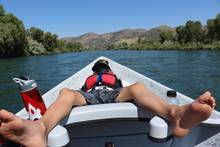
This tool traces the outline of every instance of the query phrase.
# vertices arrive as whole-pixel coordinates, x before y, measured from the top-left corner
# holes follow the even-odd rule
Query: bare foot
[[[25,146],[26,147],[45,147],[47,146],[46,139],[46,134],[45,136],[46,129],[44,125],[39,121],[34,121],[24,120],[5,110],[0,110],[0,138],[2,135],[2,137],[10,140]]]
[[[195,101],[190,104],[179,107],[174,108],[172,112],[171,111],[172,120],[171,120],[173,128],[173,134],[177,137],[182,137],[186,135],[192,127],[207,119],[211,115],[212,111],[216,105],[214,97],[212,97],[210,92],[205,92],[204,94],[198,97]]]

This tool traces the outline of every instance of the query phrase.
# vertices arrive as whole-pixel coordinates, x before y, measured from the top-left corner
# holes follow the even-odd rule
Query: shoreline
[[[121,50],[128,51],[220,51],[220,48],[179,48],[181,49],[173,48],[149,48],[141,49],[139,48],[135,49],[131,49],[122,48],[118,49],[85,49],[73,51],[62,51],[50,52],[39,54],[26,55],[22,56],[2,57],[0,59],[4,59],[17,58],[22,57],[39,56],[43,56],[59,54],[70,53],[75,53],[91,51],[117,51]]]

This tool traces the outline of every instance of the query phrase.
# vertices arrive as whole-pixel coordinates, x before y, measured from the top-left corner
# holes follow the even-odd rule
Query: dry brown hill
[[[166,26],[162,26],[148,30],[142,29],[126,29],[114,32],[102,34],[92,33],[87,33],[77,37],[67,37],[60,39],[63,40],[64,40],[72,42],[78,42],[82,43],[85,47],[90,48],[102,48],[107,46],[108,45],[114,45],[122,42],[126,42],[128,44],[135,43],[139,38],[143,38],[150,41],[153,40],[153,41],[157,41],[161,38],[159,36],[161,31],[168,30],[173,30],[173,28]]]

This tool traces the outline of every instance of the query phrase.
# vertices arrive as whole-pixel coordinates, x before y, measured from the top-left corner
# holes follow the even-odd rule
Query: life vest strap
[[[102,82],[102,74],[98,74],[97,76],[97,80],[98,84],[100,82]]]

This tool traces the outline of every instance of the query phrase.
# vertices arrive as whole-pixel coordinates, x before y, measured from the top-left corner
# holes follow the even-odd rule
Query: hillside
[[[60,39],[63,40],[64,40],[68,42],[80,42],[80,43],[87,48],[94,48],[98,49],[99,48],[103,48],[107,46],[120,44],[121,43],[125,42],[128,44],[135,43],[140,38],[144,38],[145,40],[154,41],[159,41],[160,39],[160,32],[166,30],[174,30],[173,28],[166,26],[162,26],[148,30],[142,29],[126,29],[114,32],[102,34],[92,33],[87,33],[77,37],[67,37]]]

